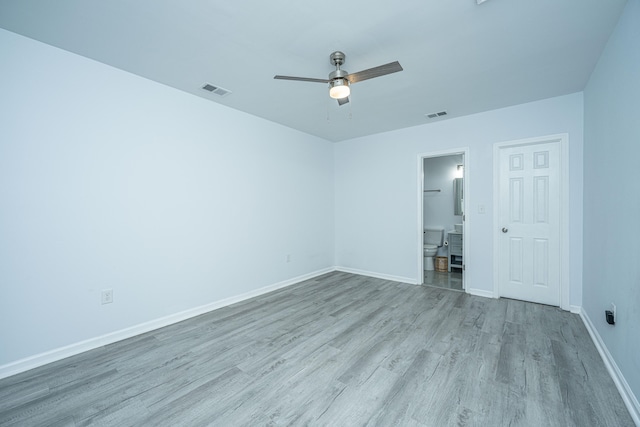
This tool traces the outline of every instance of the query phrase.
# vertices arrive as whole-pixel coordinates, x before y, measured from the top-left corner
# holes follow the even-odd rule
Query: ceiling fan
[[[335,51],[330,56],[330,63],[335,66],[336,70],[330,73],[328,79],[323,79],[299,77],[275,75],[274,79],[324,83],[329,83],[329,93],[331,98],[337,99],[339,105],[343,105],[349,102],[350,88],[350,84],[377,77],[378,77],[404,70],[397,60],[393,62],[354,73],[349,74],[347,71],[340,68],[345,62],[346,56],[342,51]]]

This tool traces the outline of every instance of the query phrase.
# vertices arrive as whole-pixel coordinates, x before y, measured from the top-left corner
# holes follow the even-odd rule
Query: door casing
[[[464,215],[463,226],[463,262],[465,269],[463,272],[463,290],[468,293],[470,281],[469,275],[466,273],[469,257],[468,253],[471,229],[468,212],[469,204],[469,147],[462,147],[460,148],[450,149],[418,154],[418,181],[417,186],[418,190],[417,205],[418,218],[417,225],[417,264],[418,268],[416,284],[420,285],[424,284],[424,253],[423,244],[424,219],[423,206],[424,184],[424,159],[427,158],[448,156],[463,154],[463,160],[464,175],[463,186],[463,211]]]

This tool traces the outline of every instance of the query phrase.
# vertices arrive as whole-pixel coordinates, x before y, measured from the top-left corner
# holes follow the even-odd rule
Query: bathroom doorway
[[[468,262],[466,244],[468,229],[465,212],[467,202],[468,148],[423,154],[419,159],[420,175],[419,215],[420,277],[418,283],[428,286],[432,286],[460,291],[467,289],[465,271]]]

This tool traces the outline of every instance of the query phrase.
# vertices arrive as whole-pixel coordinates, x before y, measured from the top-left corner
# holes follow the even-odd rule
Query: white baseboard
[[[569,311],[574,314],[581,314],[582,312],[582,307],[580,306],[570,305],[569,307]]]
[[[242,294],[183,311],[107,334],[42,353],[7,364],[0,366],[0,379],[4,378],[78,354],[161,328],[211,311],[223,307],[274,291],[295,284],[305,281],[336,270],[331,267],[290,279]]]
[[[606,367],[616,386],[636,425],[640,427],[640,404],[609,351],[601,337],[585,310],[582,308],[579,313],[595,345],[603,360]]]
[[[489,291],[480,289],[473,288],[469,288],[465,290],[467,293],[472,295],[477,296],[488,298],[496,298],[493,291]]]
[[[386,280],[394,281],[404,283],[416,285],[419,283],[414,279],[400,276],[396,276],[379,273],[362,270],[344,267],[335,267],[335,271],[350,273],[360,275]]]

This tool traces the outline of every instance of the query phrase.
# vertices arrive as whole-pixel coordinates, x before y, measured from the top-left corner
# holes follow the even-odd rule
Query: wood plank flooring
[[[633,426],[633,422],[579,317],[552,307],[503,299],[485,299],[449,290],[410,285],[336,272],[136,337],[0,380],[0,426],[97,426],[284,426],[288,425],[379,426]]]

